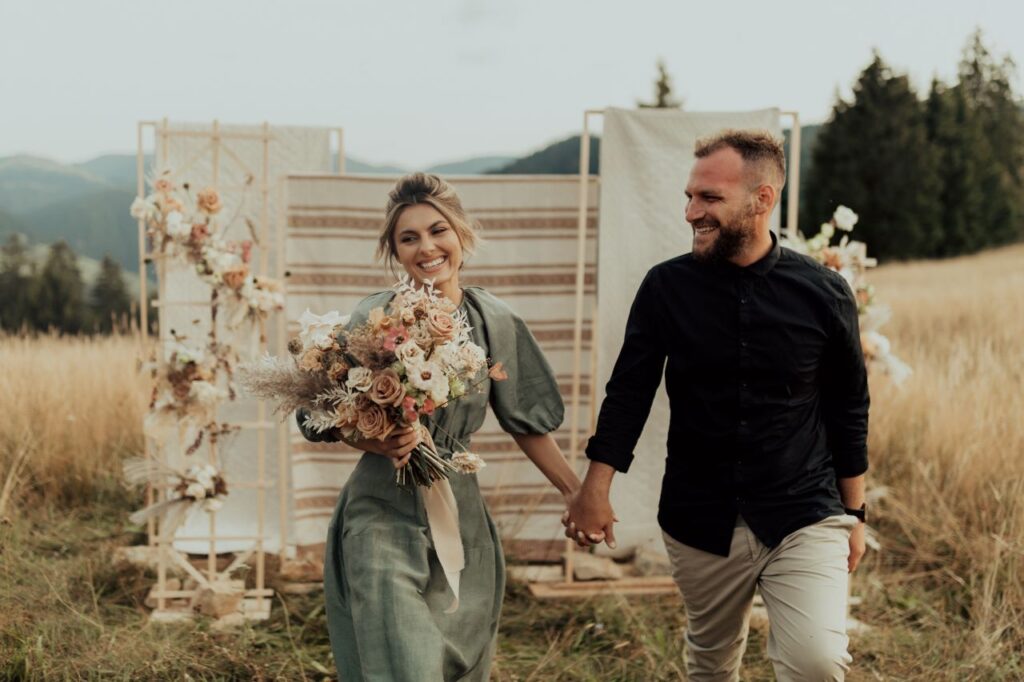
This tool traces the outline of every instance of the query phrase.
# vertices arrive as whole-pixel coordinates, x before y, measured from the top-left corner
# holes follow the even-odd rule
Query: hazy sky
[[[0,0],[0,156],[27,153],[78,162],[102,153],[135,151],[135,121],[166,117],[176,120],[344,126],[348,153],[365,161],[414,166],[484,154],[518,155],[580,129],[583,109],[634,105],[637,98],[650,98],[657,57],[663,57],[688,110],[749,110],[770,106],[799,110],[805,123],[825,120],[838,90],[845,95],[876,47],[894,68],[906,72],[924,89],[934,74],[950,80],[969,33],[980,26],[994,51],[1024,60],[1024,2],[1013,0],[860,0],[754,1],[454,0],[279,0]]]

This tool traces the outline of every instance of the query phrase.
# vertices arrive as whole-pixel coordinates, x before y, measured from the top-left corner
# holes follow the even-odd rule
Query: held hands
[[[565,535],[576,542],[578,546],[585,547],[598,544],[603,541],[613,550],[616,546],[612,524],[618,521],[610,504],[606,490],[597,490],[585,483],[580,490],[572,497],[562,518],[562,522],[566,529]]]
[[[411,453],[420,442],[420,437],[416,430],[408,425],[394,429],[386,439],[362,439],[349,442],[352,446],[360,450],[381,455],[392,459],[393,466],[397,469],[408,463]]]

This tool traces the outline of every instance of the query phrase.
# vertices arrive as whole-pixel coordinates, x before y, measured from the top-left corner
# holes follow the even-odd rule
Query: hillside
[[[103,179],[81,168],[41,158],[23,155],[0,158],[0,209],[16,215],[28,212],[56,202],[63,201],[99,191],[111,187]]]
[[[138,272],[137,222],[129,215],[128,209],[135,195],[131,190],[109,188],[85,195],[60,201],[16,217],[23,227],[21,231],[34,244],[48,244],[64,238],[77,254],[98,259],[109,253],[125,270]],[[0,239],[6,238],[7,234],[0,234]]]
[[[579,170],[580,136],[577,135],[552,143],[541,149],[491,172],[497,174],[577,174]],[[600,139],[594,135],[591,139],[590,160],[590,173],[596,175],[599,171],[599,159]]]

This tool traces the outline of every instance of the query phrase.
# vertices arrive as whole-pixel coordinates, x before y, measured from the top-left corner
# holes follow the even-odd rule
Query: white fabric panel
[[[766,130],[782,138],[777,108],[738,113],[702,113],[665,109],[624,110],[612,108],[605,111],[601,150],[601,186],[599,243],[598,344],[597,399],[603,399],[604,389],[621,347],[629,309],[643,277],[653,265],[692,250],[692,229],[685,220],[685,188],[694,160],[695,141],[725,128]],[[611,499],[619,519],[616,534],[620,555],[639,545],[663,553],[664,549],[656,517],[664,466],[669,418],[668,398],[661,386],[628,474],[616,476]],[[773,229],[778,232],[779,210],[773,214]]]
[[[264,146],[262,125],[219,125],[220,143],[213,143],[211,124],[170,122],[165,143],[158,134],[155,166],[158,171],[170,170],[179,187],[188,182],[191,197],[209,185],[218,188],[224,207],[217,217],[222,236],[231,241],[254,240],[251,266],[255,274],[275,275],[277,268],[278,205],[279,183],[287,172],[325,172],[330,170],[330,129],[269,126],[269,142]],[[246,483],[258,480],[258,435],[254,429],[244,429],[218,443],[218,459],[228,481],[229,493],[215,519],[217,536],[256,536],[258,527],[257,494],[254,488],[231,487],[233,483]],[[210,331],[210,287],[201,281],[187,264],[168,260],[161,287],[163,301],[159,310],[161,337],[165,340],[164,351],[168,353],[172,329],[187,345],[204,346]],[[248,325],[235,332],[225,329],[226,306],[220,306],[217,335],[220,342],[228,341],[237,348],[242,362],[258,354],[258,332],[248,333]],[[277,490],[273,487],[266,490],[264,510],[266,550],[276,551],[280,540]],[[222,407],[217,419],[229,423],[257,421],[257,402],[239,395],[237,400]],[[265,478],[277,482],[278,441],[275,429],[265,431]],[[178,532],[179,537],[204,536],[210,533],[209,514],[194,512]],[[217,552],[238,551],[252,546],[252,540],[217,540]],[[187,552],[205,553],[210,545],[205,541],[178,540],[174,547]],[[181,462],[184,450],[173,439],[162,444],[170,463]],[[275,353],[272,317],[267,323],[269,352]],[[208,450],[205,444],[195,456],[205,460]],[[261,253],[267,257],[266,271],[260,268]],[[267,196],[266,208],[263,200],[264,178]],[[180,133],[205,133],[199,137]],[[249,137],[231,137],[240,133]]]

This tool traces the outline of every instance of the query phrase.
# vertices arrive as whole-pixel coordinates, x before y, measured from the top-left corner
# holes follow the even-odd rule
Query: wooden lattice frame
[[[255,488],[257,492],[257,533],[253,536],[226,536],[217,534],[215,511],[210,513],[209,535],[182,537],[167,537],[154,518],[147,522],[148,543],[156,552],[158,578],[156,588],[151,594],[156,604],[152,617],[160,619],[176,613],[168,608],[167,599],[192,598],[202,589],[226,580],[255,554],[255,588],[244,590],[243,597],[254,602],[246,617],[263,618],[269,616],[269,598],[274,592],[265,586],[265,541],[266,489],[277,485],[280,521],[280,555],[285,557],[288,546],[288,453],[286,428],[267,419],[267,404],[262,400],[257,402],[257,420],[230,424],[239,429],[257,429],[257,479],[252,481],[231,481],[232,489]],[[254,178],[259,178],[258,268],[254,268],[256,274],[268,274],[270,238],[270,146],[274,139],[269,123],[264,122],[259,133],[223,131],[217,119],[213,121],[210,130],[173,130],[165,117],[162,121],[142,121],[137,124],[137,196],[145,197],[145,174],[144,143],[146,130],[151,130],[163,158],[167,157],[169,140],[174,137],[208,138],[209,143],[174,172],[181,174],[208,152],[212,160],[212,185],[221,190],[242,189],[218,186],[222,154],[231,157]],[[166,301],[166,254],[148,252],[145,221],[141,218],[138,222],[140,288],[140,327],[143,331],[144,355],[151,350],[149,337],[147,263],[156,263],[158,293],[154,306],[181,305],[208,305],[209,301]],[[259,140],[263,148],[261,169],[255,174],[223,141],[240,139]],[[208,541],[207,567],[205,573],[194,567],[183,554],[173,548],[174,540]],[[253,547],[238,554],[225,569],[217,571],[217,540],[228,541],[253,541]],[[278,476],[276,481],[266,478],[266,431],[276,427],[278,432]],[[195,589],[167,590],[167,570],[171,563],[195,580]],[[170,485],[155,486],[151,483],[146,486],[146,505],[163,500]],[[336,128],[338,173],[344,173],[344,141],[342,128]],[[266,323],[261,319],[258,328],[258,353],[267,351]],[[218,456],[216,439],[209,439],[207,449],[209,463],[217,466]],[[160,329],[157,341],[159,349],[169,340]],[[278,339],[285,326],[283,315],[278,315]],[[144,457],[154,457],[146,437]],[[161,448],[159,455],[160,463],[166,465],[166,451]],[[283,262],[283,251],[278,251],[278,266]],[[280,236],[273,245],[280,246]]]

